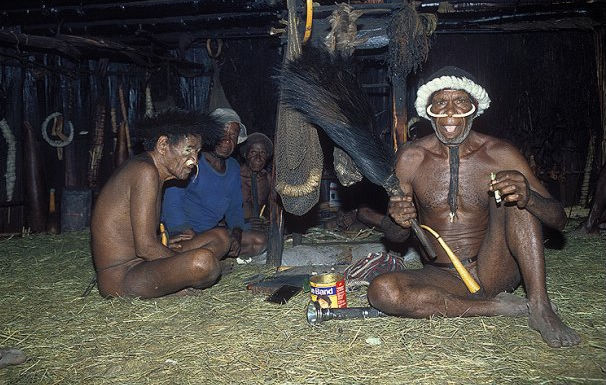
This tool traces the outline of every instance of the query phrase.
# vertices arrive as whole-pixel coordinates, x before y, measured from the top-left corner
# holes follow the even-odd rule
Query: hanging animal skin
[[[16,165],[15,161],[16,159],[16,144],[15,137],[10,128],[6,120],[2,119],[0,122],[0,128],[2,132],[4,138],[7,143],[7,152],[6,171],[5,175],[6,183],[6,202],[11,201],[13,197],[14,189],[16,178],[16,171],[15,173]]]

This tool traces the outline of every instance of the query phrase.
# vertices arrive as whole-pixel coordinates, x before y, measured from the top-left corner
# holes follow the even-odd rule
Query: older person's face
[[[232,154],[237,144],[237,141],[240,130],[240,125],[236,122],[230,122],[225,125],[224,137],[221,140],[217,145],[214,152],[217,157],[226,159]]]
[[[194,167],[197,167],[198,161],[198,157],[201,147],[201,139],[200,135],[188,135],[174,144],[168,144],[166,154],[165,152],[166,166],[172,176],[178,179],[186,179]]]
[[[469,133],[474,114],[466,117],[456,117],[456,115],[463,115],[471,110],[474,102],[466,91],[460,90],[445,89],[435,92],[431,100],[431,112],[438,115],[446,115],[446,116],[432,118],[432,124],[439,140],[446,145],[450,145],[459,144],[465,140]]]
[[[252,143],[248,148],[246,154],[246,162],[249,168],[254,172],[259,172],[264,168],[269,157],[269,155],[265,147],[262,143]]]

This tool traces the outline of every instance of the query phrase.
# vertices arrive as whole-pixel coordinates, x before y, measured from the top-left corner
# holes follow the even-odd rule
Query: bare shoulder
[[[483,134],[478,134],[479,139],[482,141],[485,152],[497,161],[504,167],[515,168],[527,163],[525,158],[515,145],[506,140]]]
[[[121,171],[127,176],[127,178],[135,184],[139,182],[146,183],[157,183],[159,180],[159,173],[152,159],[146,154],[141,154],[128,161],[128,162]]]
[[[429,152],[429,146],[425,138],[423,138],[413,142],[408,142],[399,148],[396,157],[395,171],[396,175],[401,182],[411,182],[414,178],[416,172]]]
[[[396,157],[396,163],[405,162],[410,165],[412,163],[420,163],[426,155],[427,150],[427,146],[426,142],[423,138],[413,142],[408,142],[401,146],[398,150]]]

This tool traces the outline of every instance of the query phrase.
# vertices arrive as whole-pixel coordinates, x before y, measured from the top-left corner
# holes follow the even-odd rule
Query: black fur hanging
[[[409,2],[405,5],[391,17],[387,29],[387,34],[389,38],[388,54],[389,70],[390,76],[393,78],[405,79],[411,71],[415,71],[426,61],[430,48],[430,41],[433,33],[437,26],[437,19],[435,15],[431,14],[420,14],[416,12],[414,5]]]
[[[361,172],[372,182],[392,191],[400,188],[394,173],[395,153],[382,142],[373,136],[373,114],[370,104],[355,75],[351,69],[352,63],[339,56],[333,56],[324,49],[313,47],[306,47],[300,56],[284,65],[277,76],[281,87],[281,101],[287,107],[301,112],[309,122],[323,129],[330,138],[350,155]]]
[[[449,149],[450,182],[449,185],[448,198],[448,202],[450,209],[450,221],[454,222],[455,218],[457,218],[457,204],[459,168],[459,146],[450,146]]]

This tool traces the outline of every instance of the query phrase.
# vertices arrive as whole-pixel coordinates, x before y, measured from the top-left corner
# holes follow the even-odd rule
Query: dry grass
[[[195,296],[162,298],[155,300],[103,300],[95,289],[85,299],[80,296],[93,275],[87,233],[72,233],[59,236],[34,236],[0,241],[0,345],[22,348],[29,357],[25,364],[0,370],[0,384],[415,384],[586,384],[606,382],[605,262],[606,238],[568,233],[568,242],[564,250],[547,250],[548,286],[551,298],[557,303],[564,320],[582,334],[581,346],[564,349],[551,349],[528,327],[524,318],[488,317],[416,320],[391,318],[329,322],[314,328],[307,325],[304,314],[308,295],[299,295],[283,306],[266,303],[264,297],[247,292],[243,283],[246,278],[270,270],[257,266],[239,267],[215,286]],[[363,305],[365,300],[359,296],[348,298],[351,305]],[[365,341],[372,337],[380,337],[381,345],[371,345]]]

